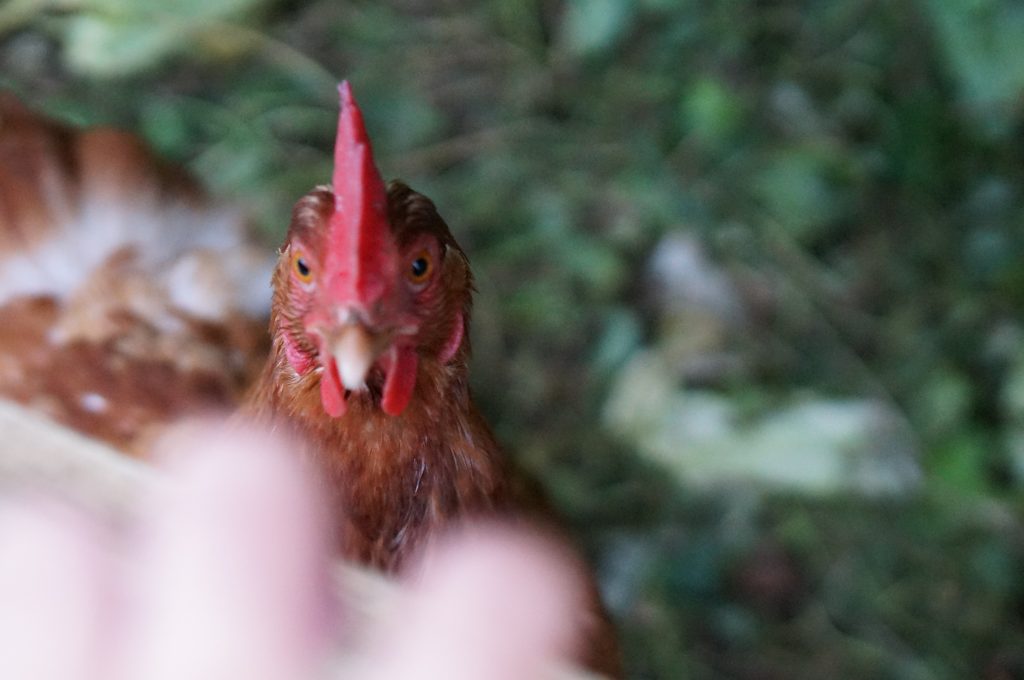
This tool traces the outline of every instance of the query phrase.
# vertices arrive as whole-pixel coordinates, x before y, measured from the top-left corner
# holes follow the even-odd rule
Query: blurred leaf
[[[821,235],[826,227],[836,217],[838,206],[837,195],[827,177],[828,162],[817,150],[809,148],[791,148],[771,154],[753,180],[753,190],[756,197],[767,211],[792,238],[805,245]]]
[[[562,20],[562,36],[569,51],[575,54],[586,56],[607,52],[618,42],[629,28],[635,8],[633,0],[569,0]]]
[[[166,55],[185,39],[185,32],[179,26],[169,26],[147,21],[144,26],[125,19],[114,19],[93,15],[83,15],[70,19],[65,37],[66,45],[65,56],[71,68],[85,74],[104,76],[124,75],[147,68]]]
[[[1002,414],[1011,424],[1018,428],[1024,428],[1024,352],[1018,352],[1006,371],[1006,378],[1000,395],[1000,402]]]
[[[936,481],[960,494],[976,495],[985,493],[991,490],[986,464],[990,461],[993,442],[982,434],[974,432],[961,432],[952,436],[930,453],[927,468]]]
[[[721,81],[714,78],[706,77],[699,80],[686,90],[680,103],[680,116],[682,128],[692,133],[704,144],[714,148],[724,145],[735,134],[742,122],[744,114],[742,100]]]
[[[83,10],[68,17],[64,31],[65,57],[70,67],[80,73],[105,77],[125,75],[151,67],[164,58],[178,51],[195,48],[199,41],[212,50],[233,52],[240,48],[238,41],[248,42],[242,36],[225,31],[224,22],[242,17],[269,0],[179,0],[169,3],[152,0],[90,0]]]
[[[503,31],[518,43],[538,51],[543,50],[543,37],[542,14],[539,0],[520,0],[516,2],[506,2],[492,3]]]
[[[672,569],[667,578],[670,595],[674,601],[692,602],[713,598],[723,586],[724,576],[724,559],[722,543],[711,536],[706,536],[698,540],[692,540],[679,547],[671,563]]]
[[[185,115],[181,107],[168,106],[165,101],[145,103],[140,113],[140,130],[144,137],[161,153],[169,155],[186,145],[190,137],[191,132]]]
[[[609,313],[606,317],[605,326],[598,341],[591,364],[597,373],[606,377],[621,366],[626,360],[638,347],[642,336],[640,323],[635,313],[626,308],[619,308]]]
[[[919,398],[912,406],[915,424],[927,436],[943,438],[961,430],[967,423],[974,397],[971,384],[962,374],[948,367],[935,367],[927,381],[919,390]]]
[[[29,23],[39,15],[51,9],[50,3],[40,0],[8,0],[0,6],[0,35],[20,28],[24,25]]]
[[[958,84],[961,96],[991,131],[1000,134],[1008,133],[1020,113],[1020,104],[1024,83],[1024,4],[999,0],[930,0],[924,4],[932,16],[941,39],[937,41],[943,49],[953,75]]]
[[[971,554],[969,565],[972,580],[998,596],[1011,597],[1020,590],[1019,576],[1023,565],[1011,555],[1009,549],[1003,542],[987,541]]]
[[[901,418],[883,403],[866,399],[848,400],[805,398],[791,405],[778,405],[756,418],[742,420],[739,405],[729,396],[703,389],[679,389],[671,365],[650,351],[636,354],[619,372],[603,410],[607,428],[633,444],[639,454],[660,465],[682,483],[694,489],[715,490],[745,484],[762,488],[810,495],[848,493],[904,497],[919,488],[922,476],[917,461],[916,441]]]
[[[441,135],[445,120],[441,112],[426,99],[417,95],[415,91],[403,92],[390,87],[385,88],[367,88],[368,91],[360,96],[361,106],[366,112],[367,124],[372,132],[379,132],[378,136],[387,142],[387,149],[407,150],[437,140]]]

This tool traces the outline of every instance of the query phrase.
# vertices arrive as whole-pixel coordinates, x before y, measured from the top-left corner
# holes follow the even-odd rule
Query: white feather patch
[[[240,214],[230,209],[197,208],[182,201],[159,202],[155,195],[134,193],[129,200],[114,200],[101,196],[87,196],[75,215],[58,201],[54,213],[66,216],[53,230],[53,237],[25,250],[0,258],[0,305],[20,295],[48,295],[64,301],[113,255],[128,248],[136,254],[136,266],[167,295],[171,305],[190,315],[207,320],[219,320],[233,310],[253,317],[268,313],[270,302],[270,277],[274,259],[249,242]]]

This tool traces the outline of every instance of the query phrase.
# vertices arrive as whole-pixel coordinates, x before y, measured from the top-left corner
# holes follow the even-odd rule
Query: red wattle
[[[413,347],[395,347],[390,350],[390,365],[386,370],[386,376],[381,405],[385,413],[394,416],[400,415],[408,405],[413,395],[417,375],[418,357]]]
[[[326,413],[332,417],[341,417],[346,411],[347,405],[334,359],[330,357],[322,372],[320,385],[322,405]]]

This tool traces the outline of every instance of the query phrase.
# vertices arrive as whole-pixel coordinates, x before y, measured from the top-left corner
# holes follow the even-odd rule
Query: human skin
[[[363,646],[339,665],[336,641],[353,621],[336,598],[330,527],[318,487],[302,464],[286,454],[286,446],[269,435],[202,428],[165,443],[158,458],[165,474],[128,524],[116,523],[49,497],[6,497],[0,507],[0,656],[0,677],[29,677],[44,680],[156,680],[242,677],[258,680],[333,678],[466,678],[499,680],[540,676],[572,654],[577,635],[570,615],[584,596],[577,566],[556,545],[525,529],[493,524],[468,527],[434,541],[397,586],[391,605],[359,637]]]

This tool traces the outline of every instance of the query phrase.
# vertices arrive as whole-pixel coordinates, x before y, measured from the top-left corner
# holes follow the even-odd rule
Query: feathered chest
[[[400,569],[405,559],[423,545],[424,540],[460,520],[508,510],[509,505],[508,472],[494,439],[468,399],[449,394],[417,395],[409,409],[397,417],[382,413],[371,392],[350,394],[350,408],[340,419],[327,416],[319,407],[315,385],[279,374],[271,411],[260,414],[293,431],[297,444],[318,469],[333,502],[330,512],[336,524],[340,552],[346,557],[390,572]]]

